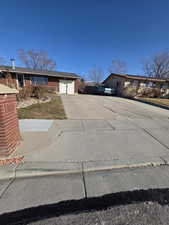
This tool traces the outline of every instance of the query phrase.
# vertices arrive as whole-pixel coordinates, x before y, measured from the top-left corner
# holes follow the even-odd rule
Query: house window
[[[32,76],[31,79],[33,85],[48,85],[48,77],[38,76]]]
[[[28,75],[24,75],[24,79],[26,80],[30,80],[30,76]]]
[[[152,82],[147,82],[146,85],[146,87],[156,87],[156,83]]]
[[[0,72],[0,78],[5,78],[5,76],[3,72]]]
[[[166,84],[168,83],[164,83],[162,87],[164,89],[165,89],[169,88],[169,85]]]
[[[139,81],[138,80],[134,80],[132,84],[133,84],[134,87],[138,87],[139,85]]]

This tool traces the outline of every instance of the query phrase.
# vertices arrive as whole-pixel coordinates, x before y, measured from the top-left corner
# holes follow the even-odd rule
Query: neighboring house
[[[47,87],[61,94],[73,94],[78,92],[78,89],[80,81],[80,76],[77,75],[73,73],[64,72],[50,71],[46,71],[34,70],[26,68],[19,67],[1,66],[0,67],[0,83],[19,89],[23,88],[23,87],[32,85],[35,86],[39,85]]]
[[[143,87],[147,87],[163,89],[167,95],[169,92],[169,79],[164,79],[154,78],[150,77],[133,75],[123,74],[118,74],[112,73],[103,81],[103,85],[104,85],[107,87],[115,88],[117,93],[117,95],[123,95],[123,93],[124,89],[130,86],[131,87],[139,88]]]

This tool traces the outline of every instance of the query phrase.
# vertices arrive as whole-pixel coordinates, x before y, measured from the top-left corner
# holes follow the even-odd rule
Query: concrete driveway
[[[167,119],[169,123],[168,117],[169,119],[169,111],[152,106],[142,103],[131,100],[126,99],[117,97],[106,96],[84,95],[78,95],[74,96],[70,95],[64,95],[66,96],[62,96],[62,98],[68,119],[93,119],[93,120],[97,119],[101,120],[116,119],[121,119],[119,118],[128,119],[132,119],[136,118],[141,119],[163,119],[161,120]]]
[[[45,162],[49,161],[72,162],[85,162],[84,167],[90,168],[114,166],[135,165],[152,164],[150,163],[159,164],[169,161],[169,111],[145,104],[122,98],[105,96],[83,95],[78,95],[72,96],[62,96],[62,98],[68,119],[66,120],[55,120],[46,133],[42,130],[29,132],[23,132],[24,142],[20,148],[20,150],[24,149],[25,155],[25,159],[28,161],[41,161]]]

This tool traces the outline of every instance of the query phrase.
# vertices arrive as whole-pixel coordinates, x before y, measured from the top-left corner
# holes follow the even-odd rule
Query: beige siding
[[[130,85],[132,83],[129,81],[125,81],[124,83],[124,87],[126,87]]]

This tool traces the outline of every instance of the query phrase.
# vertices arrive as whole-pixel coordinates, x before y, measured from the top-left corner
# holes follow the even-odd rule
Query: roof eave
[[[23,74],[38,75],[52,77],[65,78],[78,79],[81,77],[79,76],[74,76],[72,75],[73,76],[65,75],[67,76],[61,75],[54,75],[50,74],[52,75],[45,73],[43,70],[43,73],[37,72],[31,72],[25,71],[11,70],[1,70],[1,72],[5,72],[18,73]]]
[[[168,79],[164,79],[152,78],[148,77],[134,76],[135,75],[131,76],[127,74],[119,74],[111,73],[103,82],[103,83],[107,81],[112,76],[117,76],[122,77],[128,79],[130,79],[135,80],[133,79],[148,81],[153,80],[151,81],[158,82],[166,82],[167,81],[168,83],[169,80]]]

